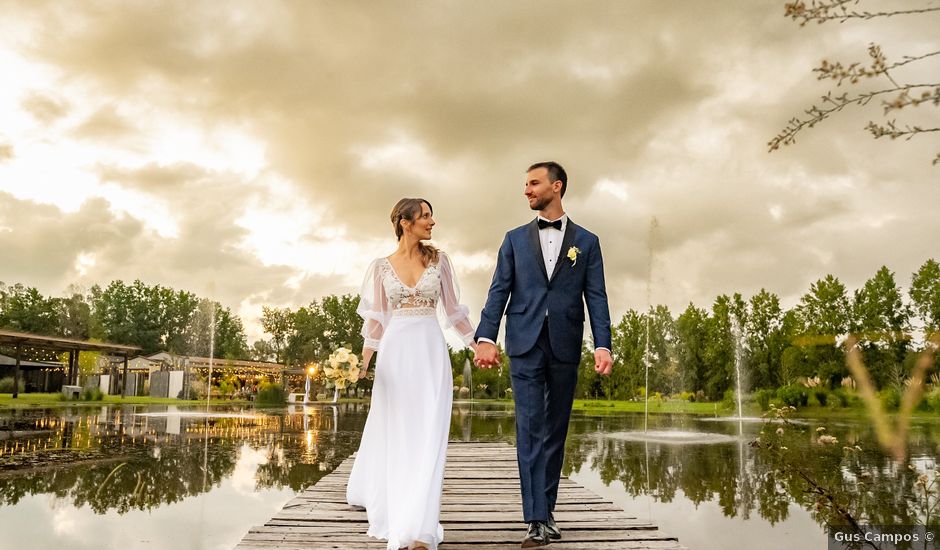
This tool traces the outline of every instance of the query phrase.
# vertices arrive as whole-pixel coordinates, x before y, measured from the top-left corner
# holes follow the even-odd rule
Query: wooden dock
[[[521,520],[521,502],[515,448],[505,443],[469,443],[451,442],[448,447],[443,493],[441,520],[445,533],[440,550],[504,550],[519,548],[526,526]],[[262,550],[386,549],[386,543],[366,536],[367,522],[365,510],[346,505],[345,490],[353,459],[352,455],[332,472],[289,502],[265,525],[252,528],[236,548],[240,550]],[[562,478],[555,515],[563,536],[561,541],[553,542],[548,548],[560,550],[605,550],[656,549],[684,550],[676,538],[661,533],[656,526],[632,517],[609,501],[566,478]]]

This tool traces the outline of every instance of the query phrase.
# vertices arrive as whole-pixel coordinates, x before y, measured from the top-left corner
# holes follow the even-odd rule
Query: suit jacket
[[[504,310],[506,318],[506,352],[510,357],[523,355],[535,346],[547,313],[548,317],[549,338],[554,355],[561,361],[575,363],[580,361],[584,324],[584,304],[587,304],[588,314],[596,346],[611,349],[611,326],[604,277],[602,256],[598,237],[569,219],[553,274],[546,273],[536,220],[507,232],[499,251],[496,268],[475,338],[487,338],[495,342]],[[568,259],[568,251],[573,246],[579,249],[576,262]]]

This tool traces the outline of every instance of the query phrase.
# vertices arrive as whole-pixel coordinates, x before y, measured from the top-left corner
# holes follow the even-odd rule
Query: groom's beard
[[[546,199],[540,199],[535,202],[530,204],[530,209],[534,211],[540,211],[544,209],[550,201]]]

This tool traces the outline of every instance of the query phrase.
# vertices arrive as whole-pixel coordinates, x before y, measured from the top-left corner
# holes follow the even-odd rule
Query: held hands
[[[610,376],[612,369],[612,358],[610,352],[605,349],[597,349],[594,354],[595,360],[595,371],[599,374],[605,376]]]
[[[500,364],[499,352],[496,346],[489,342],[482,341],[477,343],[476,342],[474,364],[481,368],[491,368]]]

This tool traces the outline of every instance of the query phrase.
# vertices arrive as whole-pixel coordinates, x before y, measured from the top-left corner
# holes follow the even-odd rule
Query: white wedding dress
[[[369,523],[368,536],[388,540],[387,549],[394,550],[421,540],[434,550],[443,539],[443,529],[439,522],[443,478],[451,413],[453,385],[450,359],[440,323],[457,330],[466,344],[472,343],[474,328],[468,318],[468,309],[459,304],[459,291],[452,266],[447,256],[441,252],[437,263],[429,265],[413,288],[403,284],[386,258],[373,260],[364,280],[358,312],[364,319],[363,334],[366,348],[378,350],[370,409],[347,487],[347,503],[365,507]]]

